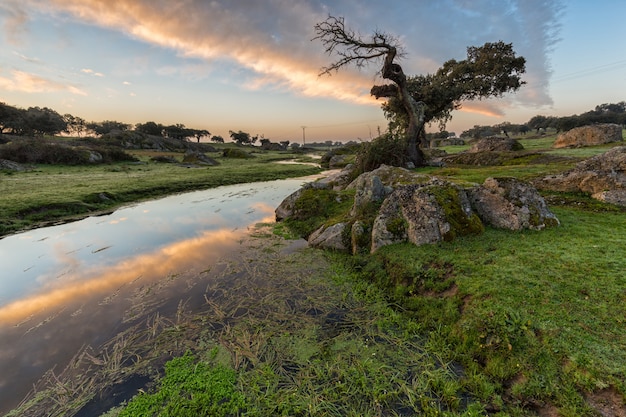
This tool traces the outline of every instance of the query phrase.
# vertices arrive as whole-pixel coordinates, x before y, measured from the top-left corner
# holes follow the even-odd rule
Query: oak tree
[[[425,138],[425,124],[438,121],[442,127],[450,120],[452,111],[460,107],[461,101],[500,96],[506,92],[517,90],[522,85],[521,76],[525,71],[525,58],[516,56],[511,45],[501,41],[467,48],[467,59],[461,61],[449,60],[434,74],[407,76],[398,61],[406,55],[398,38],[390,34],[376,30],[368,37],[363,37],[346,26],[344,18],[331,16],[324,21],[316,24],[314,28],[316,36],[312,39],[321,41],[327,53],[336,56],[337,60],[321,70],[320,75],[333,73],[346,66],[353,65],[360,69],[372,63],[380,65],[380,76],[392,83],[372,86],[371,94],[377,98],[388,98],[387,102],[383,104],[383,109],[390,122],[390,132],[401,133],[405,141],[408,160],[419,166],[424,164],[424,156],[419,147],[420,138]]]

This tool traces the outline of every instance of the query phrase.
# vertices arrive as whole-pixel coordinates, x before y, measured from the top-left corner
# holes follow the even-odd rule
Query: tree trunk
[[[397,52],[395,48],[391,48],[387,54],[384,63],[382,73],[383,78],[391,80],[397,85],[398,89],[397,93],[409,117],[409,123],[406,130],[407,152],[409,160],[416,166],[423,166],[425,163],[424,155],[419,146],[419,137],[424,125],[424,103],[416,101],[410,94],[407,87],[406,77],[400,65],[392,62]]]

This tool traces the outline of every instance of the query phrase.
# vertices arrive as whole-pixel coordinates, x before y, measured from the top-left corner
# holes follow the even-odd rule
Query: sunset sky
[[[49,107],[62,114],[69,113],[89,121],[115,120],[133,124],[153,121],[164,124],[182,123],[191,128],[204,129],[227,138],[229,130],[241,130],[277,141],[300,141],[305,127],[307,141],[370,139],[387,126],[379,104],[368,95],[372,85],[381,81],[376,77],[377,67],[345,70],[331,76],[318,77],[319,69],[332,61],[318,41],[312,41],[314,24],[332,15],[345,17],[347,25],[366,36],[375,29],[398,35],[409,55],[401,62],[407,74],[433,73],[446,59],[465,59],[467,47],[500,40],[513,43],[515,51],[527,59],[526,85],[519,91],[501,99],[466,103],[460,111],[455,111],[447,129],[458,133],[475,125],[490,125],[503,122],[521,123],[538,114],[559,116],[583,113],[599,104],[626,101],[626,59],[624,51],[626,4],[623,0],[569,1],[529,0],[325,0],[0,0],[0,101],[19,107]]]

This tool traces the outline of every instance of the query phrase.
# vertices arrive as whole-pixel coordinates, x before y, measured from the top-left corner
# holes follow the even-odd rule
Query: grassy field
[[[238,183],[262,181],[301,176],[319,172],[319,168],[300,164],[278,164],[273,162],[298,159],[311,162],[310,158],[283,152],[256,152],[254,158],[247,159],[225,158],[219,153],[210,155],[219,162],[218,166],[189,168],[175,164],[157,163],[149,159],[154,156],[172,156],[182,160],[182,154],[138,150],[130,152],[141,162],[123,162],[112,164],[81,166],[38,165],[26,172],[0,171],[0,236],[29,228],[61,221],[66,221],[105,211],[110,211],[125,204],[182,192]]]
[[[106,365],[90,380],[77,364],[55,378],[29,403],[32,410],[45,410],[52,415],[67,415],[93,397],[93,390],[67,401],[68,387],[88,386],[101,378],[118,381],[140,372],[159,375],[151,389],[106,412],[105,416],[396,416],[626,416],[626,209],[594,201],[582,194],[549,193],[545,196],[562,225],[547,230],[515,232],[487,228],[483,234],[434,245],[415,246],[407,244],[388,246],[373,255],[355,257],[313,250],[282,251],[288,231],[279,223],[272,234],[259,231],[242,255],[244,259],[222,274],[225,280],[237,273],[238,282],[204,313],[165,323],[157,332],[156,324],[121,335],[117,345],[109,344],[103,356],[118,357],[115,373]],[[423,168],[419,171],[450,177],[458,181],[482,182],[487,176],[504,175],[528,179],[565,169],[580,159],[606,151],[607,146],[559,151],[549,149],[554,137],[522,140],[526,149],[570,157],[569,161],[545,159],[540,163],[482,167]],[[156,357],[164,351],[175,355],[162,372],[155,372]],[[29,404],[9,415],[29,415]]]

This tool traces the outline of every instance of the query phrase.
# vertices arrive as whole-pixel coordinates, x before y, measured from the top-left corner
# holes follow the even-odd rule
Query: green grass
[[[210,167],[188,168],[172,164],[155,163],[148,160],[156,153],[151,151],[136,151],[136,155],[142,160],[141,164],[124,163],[90,166],[70,166],[40,165],[27,172],[0,172],[0,236],[43,224],[87,215],[116,208],[129,203],[177,193],[238,183],[270,180],[307,175],[319,172],[318,168],[309,165],[283,164],[273,163],[279,160],[291,160],[297,155],[277,152],[256,152],[254,158],[242,160],[213,156],[221,165]],[[167,153],[172,156],[182,159],[181,154]],[[106,198],[99,197],[103,192]]]

